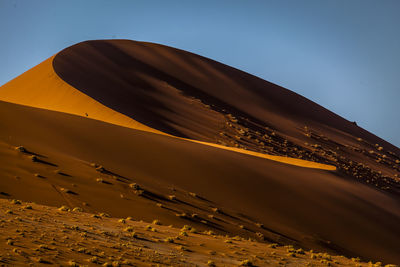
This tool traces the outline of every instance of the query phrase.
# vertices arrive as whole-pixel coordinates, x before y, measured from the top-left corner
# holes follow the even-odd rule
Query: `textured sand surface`
[[[66,205],[72,208],[76,206],[90,212],[104,212],[117,217],[130,216],[148,221],[158,218],[166,223],[181,226],[189,222],[201,230],[211,229],[222,234],[228,233],[256,239],[258,231],[268,240],[285,244],[293,244],[308,248],[371,259],[395,262],[398,257],[398,242],[400,218],[398,200],[392,196],[328,171],[298,167],[190,142],[162,135],[135,130],[81,117],[0,102],[0,119],[2,123],[0,154],[2,179],[0,185],[4,196],[54,206]],[[20,152],[14,148],[23,145],[27,152]],[[131,187],[136,182],[140,188]],[[31,160],[36,153],[36,161]]]
[[[55,208],[16,201],[0,200],[0,208],[7,213],[0,213],[0,226],[4,231],[0,231],[0,264],[17,266],[22,265],[47,266],[53,264],[64,266],[215,266],[277,266],[281,265],[290,266],[324,266],[328,265],[353,266],[371,266],[355,258],[351,259],[345,257],[307,251],[289,246],[280,246],[276,244],[267,244],[245,239],[235,236],[225,236],[217,235],[211,231],[200,232],[186,224],[181,229],[163,225],[160,221],[155,220],[151,223],[133,220],[134,218],[121,219],[108,217],[104,214],[96,215],[81,212],[76,209],[74,211],[63,208]]]

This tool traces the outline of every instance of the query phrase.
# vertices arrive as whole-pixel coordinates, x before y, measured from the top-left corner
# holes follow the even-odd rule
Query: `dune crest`
[[[121,126],[144,131],[171,136],[169,134],[147,126],[139,122],[104,105],[73,87],[60,78],[54,70],[53,65],[54,56],[45,61],[6,84],[0,88],[0,100],[12,103],[51,110],[90,118]],[[284,163],[309,168],[315,168],[327,170],[336,170],[334,166],[297,159],[268,155],[237,148],[230,148],[225,146],[193,140],[186,138],[176,137],[184,140],[191,141],[236,152],[259,157]]]
[[[77,90],[62,80],[54,71],[52,64],[54,57],[53,56],[4,85],[0,89],[0,100],[12,103],[67,113],[90,118],[122,126],[157,133],[161,132],[144,125],[99,103],[90,97]]]

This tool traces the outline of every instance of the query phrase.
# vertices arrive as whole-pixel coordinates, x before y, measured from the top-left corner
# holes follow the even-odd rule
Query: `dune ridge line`
[[[296,166],[326,170],[332,171],[337,170],[335,166],[299,159],[287,157],[270,155],[222,145],[185,138],[177,137],[147,126],[102,104],[71,86],[59,77],[52,67],[52,62],[55,56],[53,56],[9,82],[1,87],[0,92],[0,100],[7,102],[71,114],[89,118],[125,127],[168,136],[179,139],[197,143],[231,151],[244,154],[258,157]],[[41,87],[34,86],[40,83]]]

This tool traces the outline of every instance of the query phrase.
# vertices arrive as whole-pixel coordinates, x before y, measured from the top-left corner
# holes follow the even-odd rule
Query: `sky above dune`
[[[81,41],[92,39],[130,39],[160,43],[190,51],[235,67],[292,90],[310,99],[394,144],[400,147],[400,123],[398,107],[400,98],[400,32],[397,28],[400,24],[400,1],[396,0],[319,0],[217,1],[125,1],[98,0],[74,1],[42,0],[34,1],[0,0],[0,86],[66,47]]]

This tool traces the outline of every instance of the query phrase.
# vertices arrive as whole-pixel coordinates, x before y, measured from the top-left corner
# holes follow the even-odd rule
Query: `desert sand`
[[[122,40],[86,41],[64,50],[0,88],[0,189],[2,198],[15,199],[55,207],[79,207],[82,211],[93,214],[105,213],[118,218],[131,217],[149,223],[156,219],[177,229],[189,224],[200,231],[213,231],[219,236],[239,236],[246,239],[251,238],[261,251],[271,243],[298,248],[375,262],[400,264],[400,205],[399,201],[400,149],[335,114],[291,91],[212,60],[180,50],[156,44]],[[181,251],[186,263],[205,264],[212,259],[218,264],[237,265],[250,254],[246,252],[230,262],[222,263],[218,257]],[[309,262],[310,252],[304,258],[288,256],[282,256],[293,264],[302,265]],[[261,266],[279,264],[266,248],[267,258],[254,264]],[[309,264],[327,264],[323,258]],[[251,242],[237,247],[248,249]],[[226,248],[220,248],[220,253],[227,253]],[[359,264],[348,259],[346,264]],[[46,216],[45,207],[39,217]],[[95,244],[91,240],[83,247]],[[169,264],[185,265],[177,261]],[[20,210],[18,217],[26,216]],[[50,213],[56,209],[47,208]]]
[[[0,199],[0,207],[7,213],[0,215],[0,227],[10,230],[9,232],[0,231],[0,238],[6,240],[0,258],[0,263],[10,265],[23,265],[46,266],[53,264],[64,266],[208,266],[300,266],[322,266],[327,265],[354,266],[370,266],[371,264],[361,262],[359,258],[349,258],[304,250],[290,245],[282,246],[275,243],[268,244],[257,242],[237,236],[224,236],[218,235],[212,231],[199,231],[189,225],[184,225],[181,229],[165,225],[158,220],[148,223],[130,218],[111,218],[106,214],[97,214],[83,213],[79,208],[69,209],[64,206],[57,208],[22,202],[15,200],[8,201]],[[378,262],[375,266],[380,266]]]

